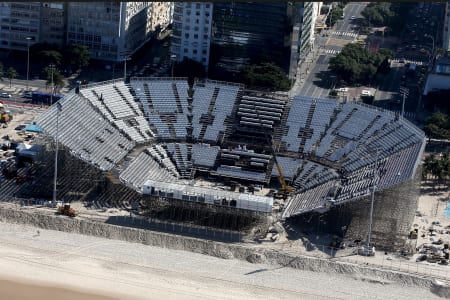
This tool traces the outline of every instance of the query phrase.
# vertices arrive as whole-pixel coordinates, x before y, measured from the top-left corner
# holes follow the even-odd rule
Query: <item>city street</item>
[[[302,72],[304,68],[298,68],[301,70],[297,76],[299,83],[293,89],[293,95],[308,96],[318,98],[326,98],[335,84],[332,74],[328,70],[329,59],[337,55],[345,45],[357,39],[359,27],[355,25],[358,18],[361,18],[361,12],[368,3],[348,3],[344,9],[344,18],[338,21],[332,29],[326,30],[322,36],[317,36],[314,50],[317,54],[310,60],[306,59],[306,71]]]

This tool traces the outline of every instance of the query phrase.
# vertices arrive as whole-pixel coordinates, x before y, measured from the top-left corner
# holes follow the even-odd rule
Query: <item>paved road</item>
[[[333,87],[335,83],[330,72],[328,70],[329,59],[337,55],[345,45],[357,39],[358,33],[357,20],[352,20],[353,15],[356,19],[361,17],[361,12],[367,3],[348,3],[344,9],[344,19],[338,21],[334,28],[324,33],[328,36],[316,36],[316,47],[319,53],[313,57],[312,61],[307,61],[307,74],[302,74],[299,78],[305,80],[300,87],[295,89],[293,94],[298,95],[322,98],[326,98]]]

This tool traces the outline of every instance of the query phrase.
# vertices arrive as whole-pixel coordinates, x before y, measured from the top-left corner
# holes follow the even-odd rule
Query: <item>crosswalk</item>
[[[325,53],[330,54],[336,55],[340,53],[341,51],[339,50],[331,49],[327,49],[326,48]]]
[[[407,64],[405,63],[415,64],[419,66],[428,64],[428,57],[425,57],[421,55],[417,55],[405,54],[406,55],[396,54],[391,60],[391,62],[399,63],[401,62]]]
[[[415,64],[419,66],[421,66],[427,64],[427,62],[425,62],[418,60],[413,60],[403,59],[395,58],[390,61],[398,63],[401,61],[403,62],[401,63],[409,64],[407,63],[411,64]]]
[[[340,53],[341,51],[342,50],[330,49],[324,49],[324,51],[323,52],[330,55],[336,55]]]
[[[333,31],[331,34],[335,36],[342,36],[355,38],[359,35],[358,34],[354,32],[338,31]]]

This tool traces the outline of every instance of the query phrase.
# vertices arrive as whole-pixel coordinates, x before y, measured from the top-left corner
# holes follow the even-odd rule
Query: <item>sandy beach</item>
[[[54,287],[34,284],[31,282],[21,282],[22,279],[16,278],[16,281],[0,279],[0,294],[2,299],[15,300],[29,300],[27,299],[42,300],[56,299],[63,300],[109,300],[120,299],[115,297],[104,296],[96,294],[90,294],[69,289],[65,289],[58,287]]]
[[[223,259],[190,252],[155,247],[70,233],[39,229],[39,235],[34,227],[0,222],[0,276],[1,280],[0,299],[163,299],[167,300],[190,299],[365,299],[440,299],[426,287],[402,285],[394,282],[378,281],[374,278],[355,277],[343,274],[306,271],[265,264],[252,264],[245,261],[230,259]]]

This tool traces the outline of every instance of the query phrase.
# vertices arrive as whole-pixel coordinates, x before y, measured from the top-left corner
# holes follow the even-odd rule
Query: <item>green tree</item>
[[[12,67],[9,67],[7,71],[9,82],[10,80],[10,89],[12,84],[12,79],[16,78],[18,75],[17,71]]]
[[[326,24],[330,25],[331,22],[331,27],[340,19],[341,19],[343,13],[343,9],[340,7],[333,7],[331,11],[328,16],[327,21],[326,19]]]
[[[289,79],[282,69],[276,65],[272,63],[262,63],[257,65],[251,65],[243,69],[240,74],[243,82],[251,87],[261,87],[273,89],[286,91],[290,89],[291,83]]]
[[[61,63],[62,58],[62,54],[59,52],[55,50],[42,50],[44,51],[40,51],[38,55],[40,59],[40,62],[45,65],[52,64],[58,65],[58,67]]]
[[[436,112],[425,120],[424,130],[428,137],[432,138],[441,139],[450,139],[450,118],[445,114],[440,112]]]
[[[381,50],[376,52],[372,52],[360,45],[356,44],[347,44],[336,57],[331,58],[329,66],[330,70],[334,72],[339,78],[344,80],[349,83],[369,83],[373,78],[382,63],[384,59],[389,59],[392,52],[384,50]]]
[[[372,25],[380,27],[381,26],[389,26],[391,20],[395,15],[391,8],[391,3],[387,2],[372,2],[365,7],[361,14],[364,18],[368,20],[369,26]]]
[[[45,75],[46,81],[46,86],[50,86],[51,90],[52,88],[52,93],[56,93],[58,90],[64,86],[64,77],[63,77],[58,69],[54,69],[53,73],[52,75],[52,71],[50,67],[45,67],[43,71]],[[52,84],[52,80],[53,82],[53,87]]]
[[[72,66],[74,66],[79,69],[81,69],[88,66],[89,64],[90,55],[89,50],[86,45],[76,44],[70,44],[69,46],[69,50],[67,54],[69,62]]]

